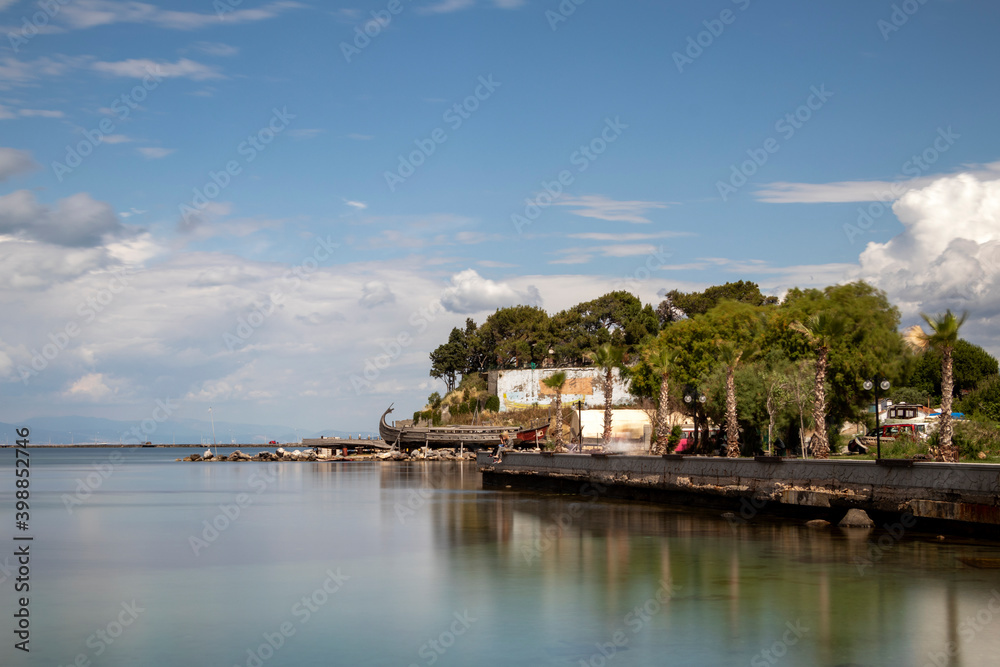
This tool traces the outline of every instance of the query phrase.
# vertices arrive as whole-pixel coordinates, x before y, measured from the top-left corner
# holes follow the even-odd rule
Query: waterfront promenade
[[[748,520],[762,511],[788,513],[838,522],[849,509],[863,509],[874,517],[911,515],[931,528],[983,530],[1000,534],[1000,464],[956,464],[889,460],[875,461],[802,460],[772,457],[744,458],[647,456],[505,452],[500,463],[482,451],[476,459],[486,485],[519,487],[579,493],[585,488],[612,497],[727,508]]]

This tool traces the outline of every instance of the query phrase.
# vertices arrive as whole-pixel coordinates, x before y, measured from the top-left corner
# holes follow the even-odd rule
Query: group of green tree
[[[964,318],[950,313],[926,318],[927,330],[915,327],[901,333],[899,312],[883,292],[864,282],[789,291],[782,300],[762,294],[755,283],[740,281],[689,293],[670,291],[656,309],[627,292],[613,292],[552,315],[537,307],[517,306],[497,310],[480,325],[468,318],[464,329],[454,328],[447,342],[431,352],[431,375],[444,381],[450,391],[459,377],[492,369],[599,365],[608,386],[615,367],[630,381],[631,394],[656,406],[655,437],[658,451],[666,451],[670,435],[668,415],[679,410],[694,417],[697,446],[704,452],[714,447],[707,435],[709,420],[723,426],[727,455],[736,456],[785,444],[804,448],[803,431],[815,431],[808,448],[816,457],[826,457],[845,423],[866,421],[875,396],[864,388],[866,380],[889,380],[893,388],[888,397],[897,402],[941,403],[943,412],[935,459],[956,461],[958,453],[951,443],[952,395],[966,395],[958,407],[987,419],[1000,419],[1000,384],[997,361],[981,348],[958,338]],[[606,387],[605,439],[610,438],[611,386]],[[549,379],[558,399],[565,377]]]

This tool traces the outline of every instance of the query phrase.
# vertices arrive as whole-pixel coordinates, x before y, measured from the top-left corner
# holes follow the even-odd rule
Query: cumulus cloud
[[[68,398],[78,400],[93,402],[99,402],[110,398],[116,394],[117,390],[109,386],[103,373],[89,373],[71,383],[64,395]]]
[[[452,276],[450,285],[442,293],[441,302],[445,309],[453,313],[468,314],[514,305],[541,305],[541,297],[537,288],[530,285],[522,290],[517,290],[506,284],[493,281],[482,277],[473,269],[468,269]]]
[[[941,178],[930,185],[907,193],[893,205],[893,211],[905,228],[903,232],[885,243],[870,243],[860,255],[858,276],[883,288],[900,307],[906,317],[912,318],[920,311],[935,313],[949,308],[954,311],[968,310],[972,319],[966,328],[985,332],[988,320],[1000,314],[1000,179],[988,180],[969,173]]]
[[[39,167],[27,151],[10,148],[0,147],[0,182],[4,182],[13,176],[31,171]]]
[[[108,238],[121,235],[124,229],[110,205],[93,199],[86,193],[79,193],[58,201],[55,210],[38,202],[33,193],[27,190],[20,190],[0,197],[0,233],[22,237],[53,244],[72,247],[97,246]]]
[[[381,281],[370,281],[363,285],[361,298],[359,300],[359,304],[367,308],[372,308],[383,304],[394,303],[396,299],[395,295],[387,284]]]

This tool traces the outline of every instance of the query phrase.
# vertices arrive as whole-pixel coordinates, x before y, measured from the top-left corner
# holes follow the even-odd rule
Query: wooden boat
[[[379,433],[384,442],[400,449],[414,449],[427,446],[432,448],[453,447],[479,448],[496,446],[511,433],[519,431],[519,426],[458,426],[424,427],[409,426],[399,427],[389,425],[385,417],[394,410],[391,404],[381,417],[379,425]]]
[[[547,437],[547,431],[550,425],[549,420],[537,420],[530,425],[522,428],[516,432],[515,439],[522,443],[534,445],[538,443],[544,443]]]

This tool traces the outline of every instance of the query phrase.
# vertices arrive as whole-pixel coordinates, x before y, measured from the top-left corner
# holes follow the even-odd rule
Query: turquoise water
[[[14,530],[14,450],[0,452],[0,504],[2,512],[0,665],[13,665],[353,665],[989,665],[1000,660],[1000,570],[968,567],[959,558],[1000,558],[1000,544],[914,534],[850,533],[761,518],[738,524],[711,512],[602,500],[598,489],[580,498],[483,489],[474,465],[430,463],[177,463],[190,449],[31,450],[30,531]],[[13,535],[31,535],[30,655],[14,650],[14,548]]]

